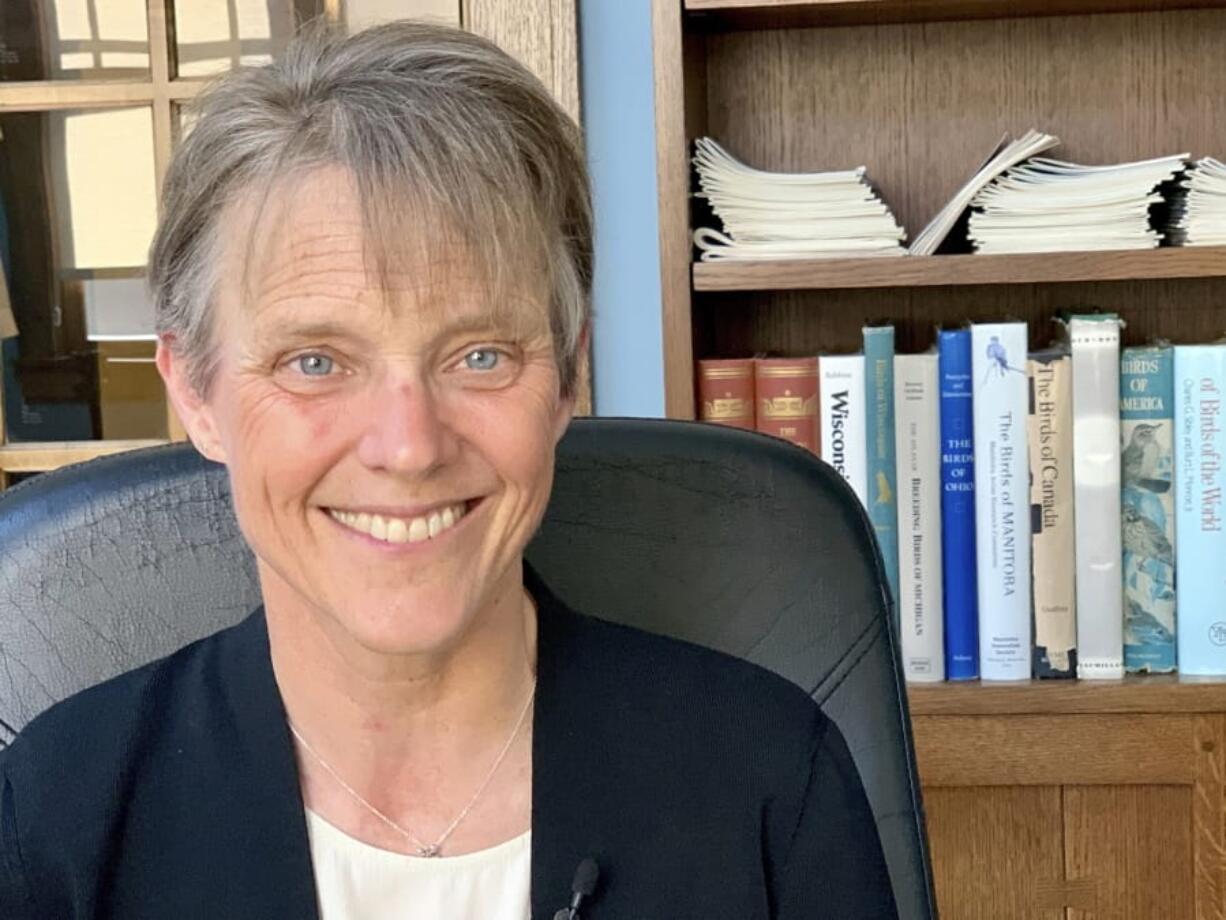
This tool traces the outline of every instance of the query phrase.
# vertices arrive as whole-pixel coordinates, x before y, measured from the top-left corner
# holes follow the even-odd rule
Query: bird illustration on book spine
[[[1171,485],[1169,478],[1161,479],[1158,475],[1158,467],[1161,454],[1161,448],[1157,440],[1158,425],[1139,423],[1132,430],[1129,442],[1122,455],[1122,482],[1125,487],[1135,487],[1158,493],[1168,492]],[[1168,468],[1166,475],[1171,476]]]
[[[1004,344],[1000,342],[999,336],[992,335],[986,349],[986,355],[989,360],[985,373],[984,383],[992,376],[1005,377],[1009,371],[1025,376],[1025,369],[1010,364],[1006,348]]]

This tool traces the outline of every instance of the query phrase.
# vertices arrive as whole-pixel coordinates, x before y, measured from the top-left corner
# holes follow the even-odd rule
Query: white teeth
[[[427,515],[408,519],[386,517],[376,514],[360,513],[330,509],[328,514],[345,526],[383,541],[393,543],[414,543],[434,538],[452,527],[464,516],[466,509],[462,502]]]
[[[369,534],[377,539],[383,540],[387,540],[387,524],[384,518],[380,515],[372,515],[370,530]]]

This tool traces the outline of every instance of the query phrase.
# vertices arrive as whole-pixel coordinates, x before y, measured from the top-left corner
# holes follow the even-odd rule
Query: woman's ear
[[[187,371],[187,363],[177,348],[173,336],[165,335],[159,337],[156,353],[156,364],[164,382],[168,397],[194,446],[205,457],[216,462],[225,463],[226,459],[211,407],[195,388]]]

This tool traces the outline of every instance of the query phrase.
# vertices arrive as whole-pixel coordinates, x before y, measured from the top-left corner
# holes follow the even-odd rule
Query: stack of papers
[[[844,171],[805,173],[775,173],[756,170],[740,162],[710,138],[699,138],[693,159],[698,175],[699,190],[694,197],[705,198],[723,225],[723,231],[702,227],[693,234],[703,260],[764,260],[904,255],[905,232],[868,182],[864,167]]]
[[[1171,202],[1171,219],[1168,231],[1168,240],[1176,245],[1226,245],[1226,165],[1210,156],[1196,162],[1179,184]]]
[[[968,235],[977,253],[998,253],[1143,249],[1158,247],[1163,235],[1151,222],[1150,207],[1165,202],[1159,186],[1176,178],[1187,165],[1187,153],[1149,160],[1105,166],[1088,166],[1036,157],[1010,169],[980,191],[972,201]]]
[[[933,255],[946,238],[977,193],[1008,168],[1057,145],[1059,138],[1032,129],[1020,138],[1012,141],[1007,133],[993,151],[966,183],[960,187],[945,205],[915,239],[910,248],[910,255]]]

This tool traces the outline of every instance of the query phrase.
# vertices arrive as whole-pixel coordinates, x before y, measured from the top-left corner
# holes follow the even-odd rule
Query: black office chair
[[[826,464],[785,442],[738,430],[683,422],[577,419],[559,447],[556,483],[544,525],[529,549],[528,558],[558,595],[576,609],[723,650],[772,669],[810,692],[844,732],[871,799],[902,919],[931,920],[936,912],[898,652],[879,554],[865,515],[849,487]],[[109,457],[51,473],[0,494],[0,746],[42,709],[73,692],[160,656],[239,620],[260,602],[250,555],[237,531],[224,470],[205,461],[185,444]]]

